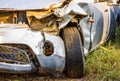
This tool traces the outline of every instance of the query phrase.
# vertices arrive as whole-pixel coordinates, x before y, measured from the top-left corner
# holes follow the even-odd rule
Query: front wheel
[[[67,76],[73,78],[79,78],[84,76],[84,67],[83,54],[82,45],[79,31],[78,30],[76,27],[66,27],[68,28],[64,28],[62,33],[62,37],[65,44],[66,56],[66,70],[65,71]]]

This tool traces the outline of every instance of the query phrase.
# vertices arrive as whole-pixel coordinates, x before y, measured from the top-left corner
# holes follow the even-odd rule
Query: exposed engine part
[[[26,11],[21,11],[17,12],[17,21],[15,21],[19,24],[29,24],[26,16]]]
[[[1,24],[6,23],[15,23],[15,21],[14,12],[10,12],[8,11],[4,12],[0,11],[0,22]]]
[[[32,30],[45,32],[51,34],[57,34],[58,29],[57,24],[57,17],[53,14],[50,15],[44,18],[40,19],[35,17],[36,16],[31,16],[29,17],[30,21],[30,27]]]

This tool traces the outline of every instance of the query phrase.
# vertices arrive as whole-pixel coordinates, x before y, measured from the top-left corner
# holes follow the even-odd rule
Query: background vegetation
[[[85,58],[85,78],[90,81],[120,81],[120,27],[118,28],[117,29],[116,36],[114,41],[112,41],[106,42],[108,43],[101,46],[97,49],[90,53],[90,55],[87,55],[89,56]]]

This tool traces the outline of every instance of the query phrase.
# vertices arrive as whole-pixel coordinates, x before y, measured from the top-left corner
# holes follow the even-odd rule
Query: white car
[[[114,37],[116,25],[116,22],[114,12],[107,4],[107,2],[95,2],[91,0],[39,0],[33,1],[35,0],[23,0],[25,1],[19,0],[1,0],[0,3],[0,72],[13,73],[19,73],[34,72],[45,73],[45,74],[49,73],[64,72],[67,76],[75,78],[82,77],[84,76],[84,65],[83,54],[88,55],[88,53],[111,38]]]

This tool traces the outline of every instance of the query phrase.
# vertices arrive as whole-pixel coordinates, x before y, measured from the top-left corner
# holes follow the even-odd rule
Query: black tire
[[[66,27],[68,28],[64,28],[62,33],[62,37],[65,44],[66,56],[66,70],[65,71],[67,76],[71,78],[80,78],[84,76],[84,67],[83,54],[82,45],[80,35],[78,29],[75,27]]]
[[[110,26],[109,33],[107,37],[107,42],[111,40],[114,41],[115,39],[116,27],[116,21],[114,12],[111,10],[110,11],[110,15],[111,17],[110,22]]]

